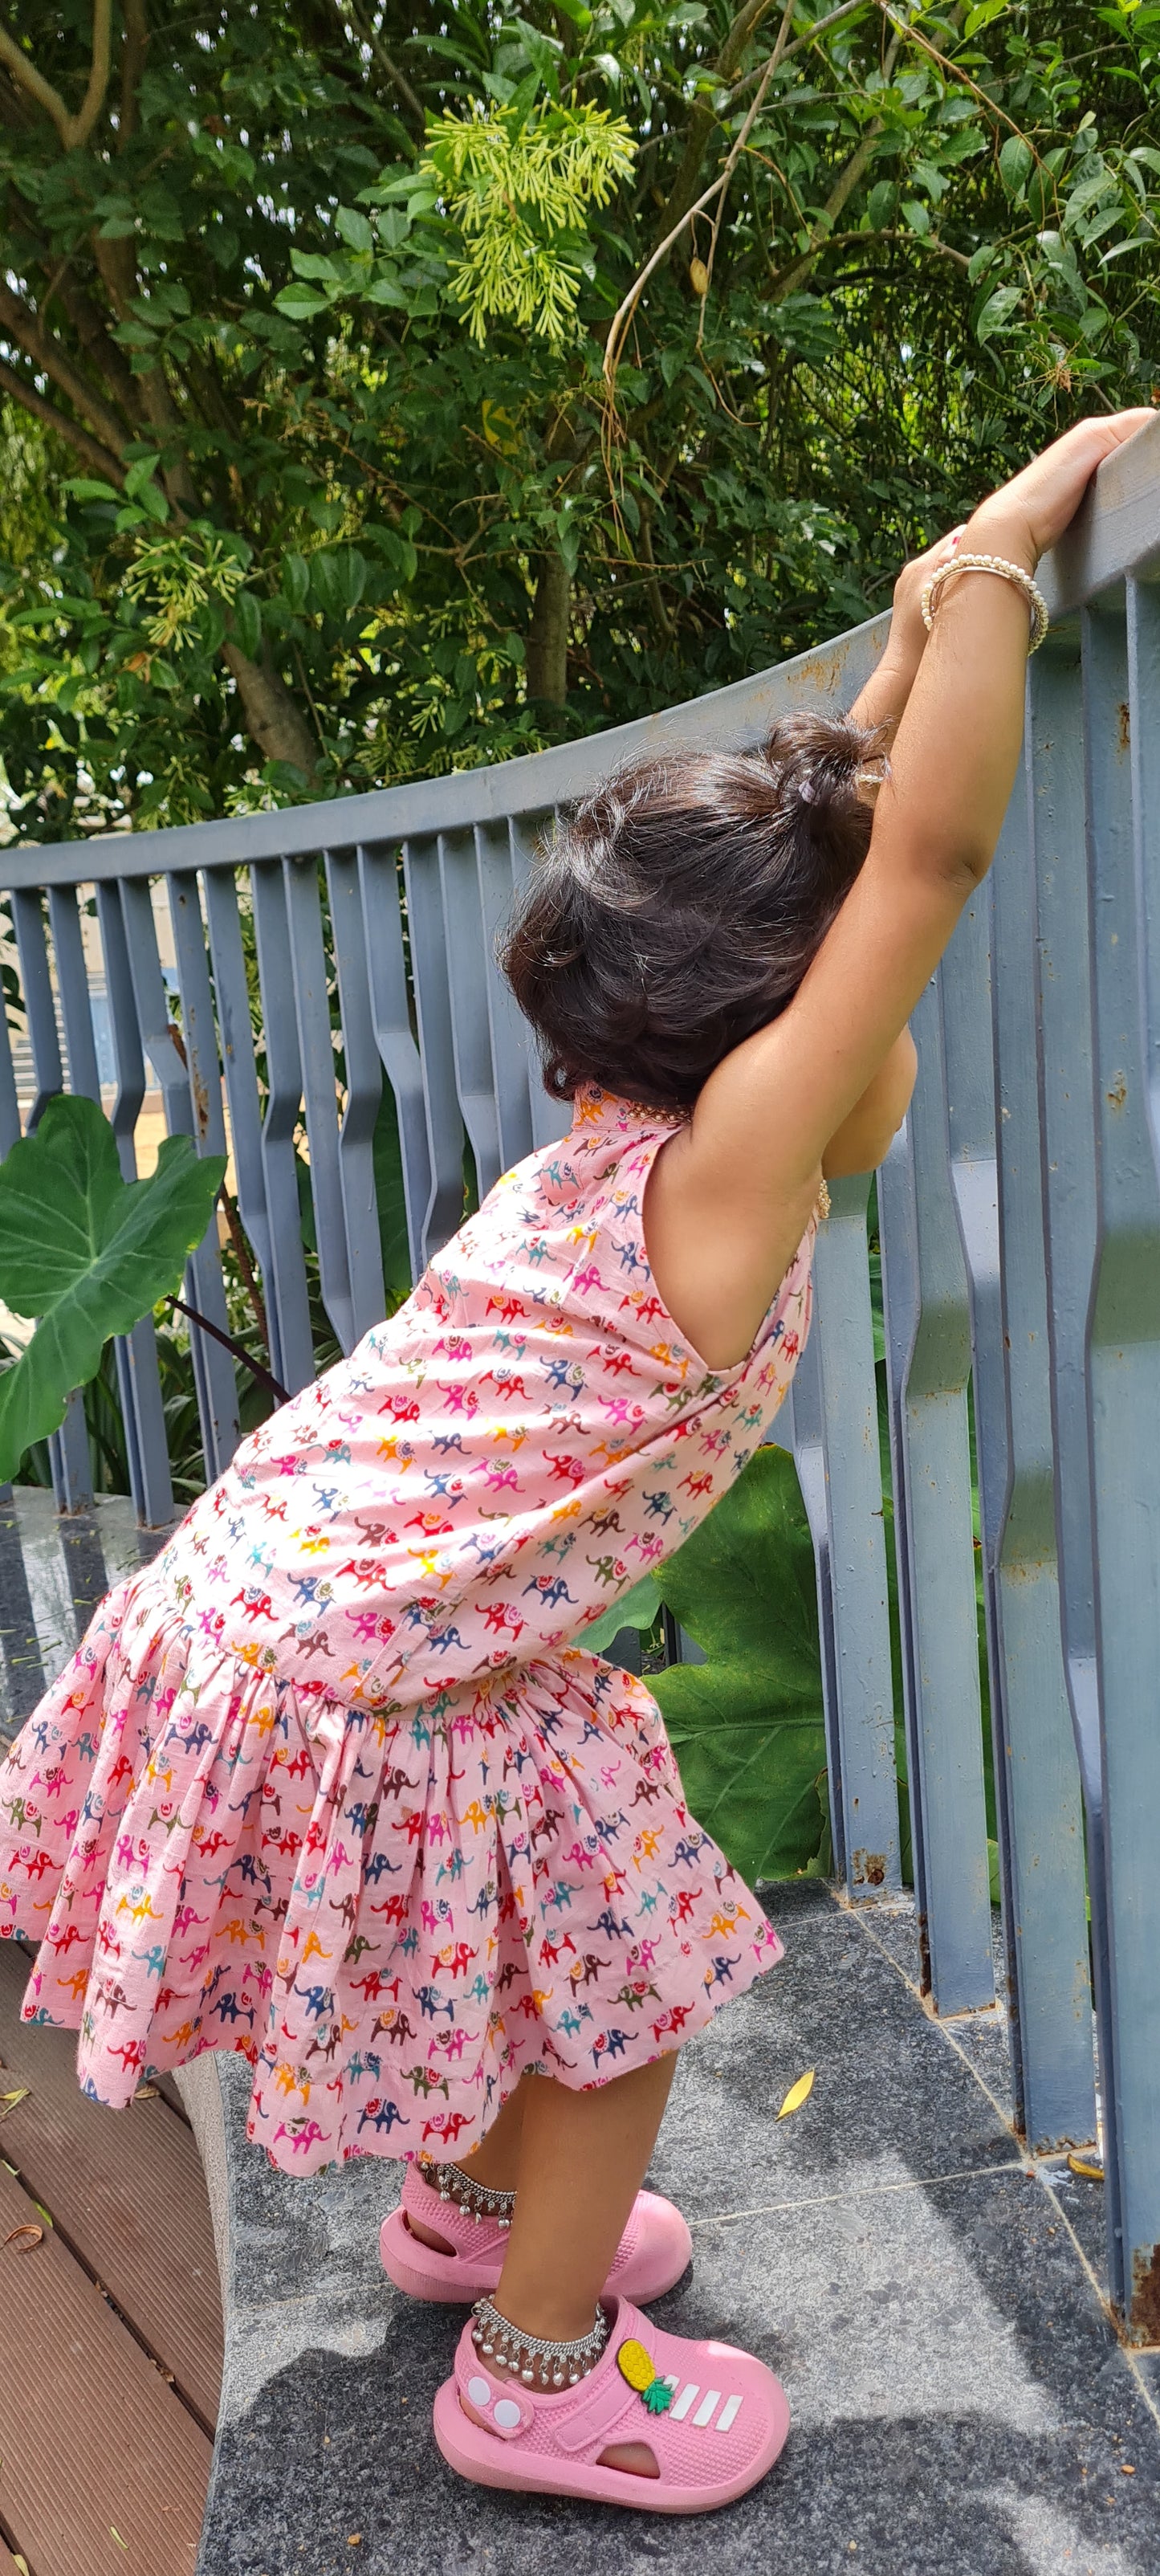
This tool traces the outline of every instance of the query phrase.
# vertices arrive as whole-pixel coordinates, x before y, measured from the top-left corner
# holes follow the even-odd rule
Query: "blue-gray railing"
[[[1010,2025],[1019,2123],[1037,2150],[1092,2139],[1096,2125],[1095,2001],[1113,2290],[1134,2340],[1160,2340],[1160,693],[1160,421],[1104,466],[1078,522],[1041,574],[1055,623],[1029,674],[1026,756],[995,866],[915,1015],[921,1067],[912,1113],[878,1178],[901,1640],[916,1893],[929,1998],[940,2015],[993,2007],[995,1998],[976,1632],[976,1548],[985,1598]],[[881,619],[806,657],[646,722],[511,764],[291,812],[0,855],[10,895],[37,1101],[66,1085],[98,1096],[98,1065],[77,887],[94,888],[117,1088],[112,1114],[126,1174],[149,1062],[170,1127],[220,1151],[229,1126],[241,1215],[261,1268],[275,1373],[293,1390],[314,1372],[293,1138],[305,1119],[324,1305],[346,1349],[384,1310],[371,1140],[384,1079],[398,1107],[412,1271],[454,1230],[462,1204],[465,1130],[482,1190],[564,1121],[540,1090],[525,1031],[494,964],[494,934],[552,816],[625,754],[690,743],[753,744],[787,707],[848,704],[873,664],[886,626]],[[856,1902],[898,1887],[900,1867],[892,1673],[866,1222],[868,1183],[840,1182],[817,1249],[817,1322],[782,1423],[795,1452],[817,1555],[836,1867]],[[117,1351],[134,1498],[144,1528],[165,1526],[173,1509],[152,1324],[143,1322]],[[238,1436],[234,1372],[227,1352],[191,1332],[207,1474],[220,1472]],[[83,1415],[77,1400],[52,1452],[58,1503],[84,1507],[91,1489]],[[189,1303],[226,1325],[216,1233],[190,1261]],[[252,909],[266,1058],[265,1090],[257,1081],[242,920]],[[180,995],[180,1043],[171,1024],[152,894],[162,883]],[[19,1132],[17,1089],[6,1041],[0,1041],[0,1150]],[[336,987],[346,1089],[336,1092],[332,987]],[[971,1403],[977,1456],[978,1542],[972,1522]]]

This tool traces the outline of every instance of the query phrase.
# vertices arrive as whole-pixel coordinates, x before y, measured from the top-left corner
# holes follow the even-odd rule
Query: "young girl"
[[[0,1924],[39,1943],[25,2017],[77,2028],[84,2090],[124,2104],[144,2075],[219,2045],[243,2050],[255,2069],[249,2134],[291,2173],[367,2151],[409,2158],[401,2206],[382,2231],[388,2272],[417,2297],[477,2301],[435,2409],[436,2440],[455,2470],[483,2483],[687,2513],[724,2504],[763,2477],[786,2438],[785,2396],[761,2360],[655,2329],[638,2307],[680,2276],[691,2242],[680,2213],[641,2188],[681,2044],[781,1954],[753,1898],[688,1813],[657,1709],[644,1686],[583,1650],[582,1627],[691,1531],[769,1432],[809,1326],[809,1263],[825,1175],[876,1165],[906,1108],[915,1066],[906,1020],[992,856],[1019,757],[1033,567],[1067,524],[1097,463],[1151,415],[1133,412],[1076,427],[899,582],[887,653],[848,723],[808,717],[779,724],[764,754],[675,756],[620,776],[584,806],[535,876],[508,939],[507,970],[542,1042],[549,1088],[576,1103],[571,1133],[504,1177],[393,1318],[246,1441],[152,1566],[115,1589],[0,1771]],[[939,585],[926,641],[921,586],[953,560]]]

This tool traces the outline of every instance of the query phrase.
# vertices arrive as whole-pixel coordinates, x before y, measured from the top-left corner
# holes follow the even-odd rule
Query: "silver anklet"
[[[472,2335],[476,2350],[496,2367],[516,2374],[525,2385],[534,2385],[539,2373],[542,2386],[557,2389],[578,2384],[600,2357],[607,2341],[610,2323],[598,2304],[593,2328],[584,2336],[566,2342],[530,2336],[504,2318],[489,2299],[483,2296],[474,2304]]]
[[[453,2203],[478,2223],[485,2217],[495,2218],[502,2230],[510,2227],[515,2201],[515,2190],[502,2191],[483,2185],[462,2168],[452,2163],[436,2165],[423,2163],[423,2177],[437,2192],[441,2201]]]

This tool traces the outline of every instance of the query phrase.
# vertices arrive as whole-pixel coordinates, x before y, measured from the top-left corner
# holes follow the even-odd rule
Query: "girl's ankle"
[[[503,2308],[485,2296],[477,2301],[473,2310],[472,2339],[481,2359],[496,2373],[504,2372],[542,2394],[553,2394],[577,2384],[597,2366],[607,2344],[611,2321],[598,2302],[592,2324],[577,2331],[560,2331],[561,2326],[574,2327],[576,2319],[556,2314],[540,2300],[528,2301],[528,2312],[535,2324],[528,2325],[507,2312],[525,2303],[507,2300]]]
[[[453,2205],[478,2222],[488,2220],[505,2230],[510,2226],[515,2204],[515,2189],[482,2180],[470,2169],[450,2163],[438,2164],[418,2160],[417,2171],[422,2182],[442,2203]]]

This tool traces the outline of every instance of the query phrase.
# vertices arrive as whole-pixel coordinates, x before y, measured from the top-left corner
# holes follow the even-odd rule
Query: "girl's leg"
[[[573,2092],[552,2079],[531,2078],[525,2087],[516,2202],[503,2270],[493,2304],[508,2322],[536,2336],[570,2341],[591,2329],[599,2296],[648,2165],[668,2096],[677,2059],[673,2053],[589,2092]],[[602,2455],[603,2465],[646,2476],[658,2474],[654,2453],[645,2442],[613,2446]]]
[[[480,2183],[494,2190],[507,2191],[516,2187],[525,2103],[529,2092],[541,2079],[526,2076],[521,2079],[476,2149],[462,2159],[462,2169]],[[422,2242],[443,2253],[451,2251],[446,2238],[408,2214],[406,2221],[407,2229]]]
[[[599,2293],[606,2279],[655,2144],[676,2065],[674,2053],[589,2091],[573,2092],[555,2080],[532,2076],[519,2090],[524,2094],[516,2200],[501,2279],[494,2302],[503,2317],[538,2337],[567,2340],[584,2335],[592,2325]]]

